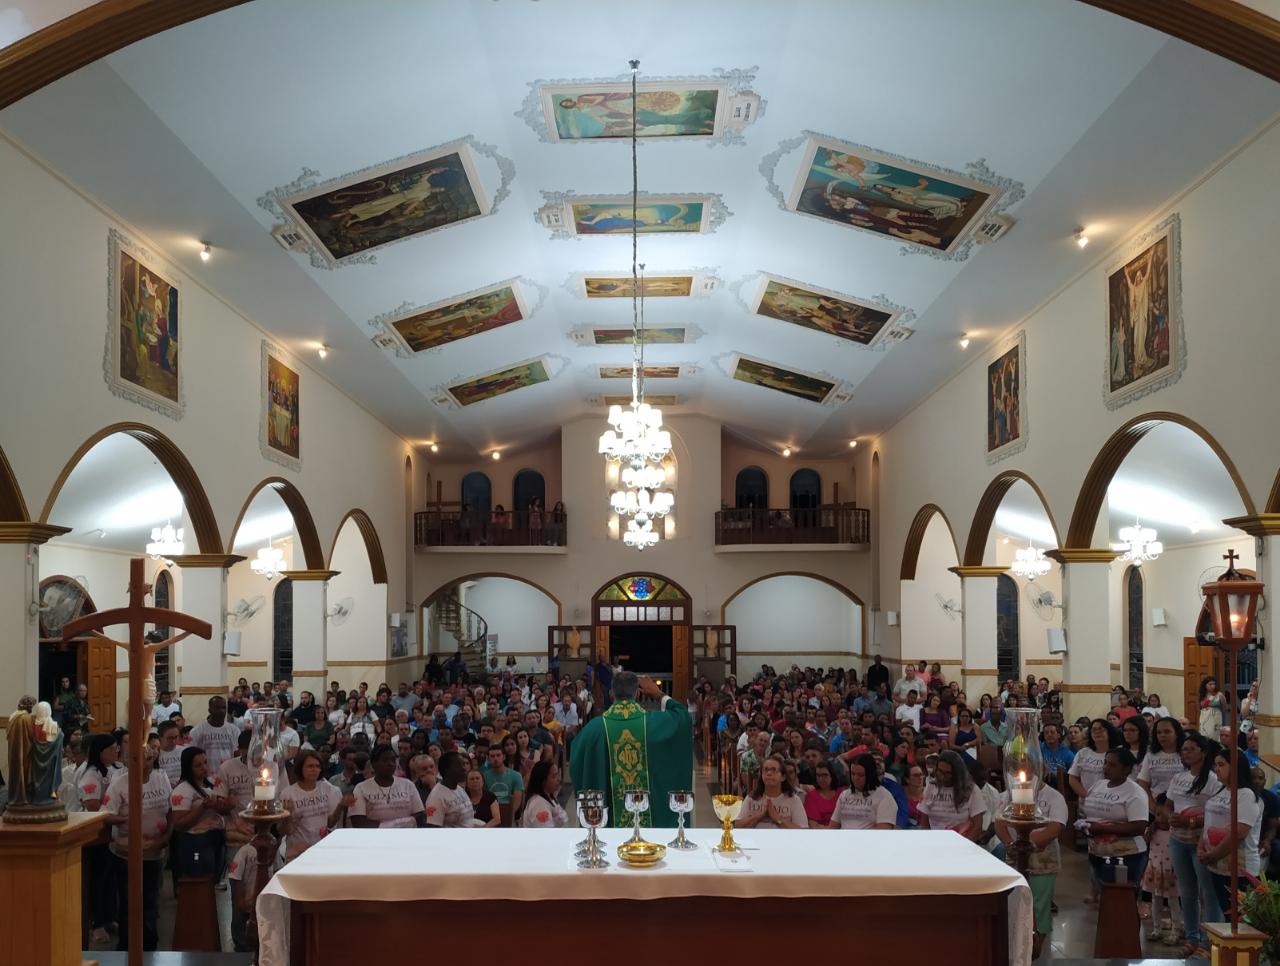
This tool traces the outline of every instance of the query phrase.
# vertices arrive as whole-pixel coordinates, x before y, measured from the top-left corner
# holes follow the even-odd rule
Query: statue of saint
[[[56,796],[61,778],[63,737],[47,702],[36,703],[33,697],[25,696],[20,700],[18,710],[10,717],[7,729],[9,776],[9,800],[4,816],[5,821],[13,823],[39,823],[65,820],[65,809]]]

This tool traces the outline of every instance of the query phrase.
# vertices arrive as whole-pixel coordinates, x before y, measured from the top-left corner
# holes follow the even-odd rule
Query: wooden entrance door
[[[116,660],[114,644],[95,639],[91,639],[83,643],[87,653],[85,682],[88,688],[89,702],[94,720],[91,725],[91,731],[98,733],[114,730],[116,723]]]
[[[671,696],[680,701],[685,701],[689,693],[692,662],[690,647],[690,627],[686,624],[677,624],[672,627],[672,685]]]
[[[1199,718],[1199,686],[1204,677],[1216,675],[1216,658],[1217,652],[1215,648],[1199,645],[1194,637],[1186,637],[1184,641],[1184,715],[1193,728],[1197,726]]]

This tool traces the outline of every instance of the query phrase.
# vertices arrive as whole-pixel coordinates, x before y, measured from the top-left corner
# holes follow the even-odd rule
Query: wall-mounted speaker
[[[389,626],[393,628],[398,628],[401,624],[401,614],[398,612],[393,612],[389,614]]]
[[[1067,642],[1064,629],[1052,627],[1046,629],[1048,652],[1051,654],[1065,654],[1067,651]]]
[[[1153,627],[1162,627],[1167,626],[1168,622],[1165,608],[1152,608],[1151,615],[1151,619]]]
[[[241,632],[238,630],[227,630],[224,635],[223,652],[224,656],[238,657],[241,653]]]
[[[886,611],[886,621],[888,626],[895,627],[899,625],[899,612],[894,610]]]

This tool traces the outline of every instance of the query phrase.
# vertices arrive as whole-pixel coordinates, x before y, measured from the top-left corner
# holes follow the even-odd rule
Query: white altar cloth
[[[574,829],[404,829],[335,831],[277,873],[257,899],[261,966],[289,966],[289,901],[536,900],[649,899],[708,895],[746,898],[982,894],[1011,891],[1009,903],[1011,966],[1030,964],[1032,915],[1030,890],[1021,875],[983,849],[951,831],[850,830],[752,830],[749,835],[756,849],[746,853],[754,871],[748,875],[717,870],[709,847],[719,841],[720,829],[690,829],[687,836],[701,846],[697,851],[669,852],[657,867],[633,870],[618,863],[615,848],[630,835],[625,829],[604,829],[601,837],[609,869],[579,871],[567,859],[585,831]],[[673,830],[649,830],[651,838],[666,842]]]

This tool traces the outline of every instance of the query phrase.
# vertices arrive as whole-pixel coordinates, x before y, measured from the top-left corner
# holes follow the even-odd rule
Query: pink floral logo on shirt
[[[429,806],[426,811],[428,817],[434,816],[436,809],[434,806]]]
[[[232,861],[229,867],[229,873],[234,873],[238,870],[239,864],[237,861]]]
[[[163,833],[167,828],[167,821],[163,820],[157,821],[156,829],[157,833]]]
[[[549,811],[545,810],[539,812],[535,815],[535,819],[540,823],[545,823],[549,821],[550,815]]]
[[[84,785],[83,791],[87,795],[91,795],[96,792],[97,786],[96,784],[91,783]]]
[[[106,806],[109,802],[111,797],[107,794],[102,797],[101,804],[102,806]]]
[[[185,797],[180,794],[176,794],[172,796],[172,804],[176,806],[181,805]]]

